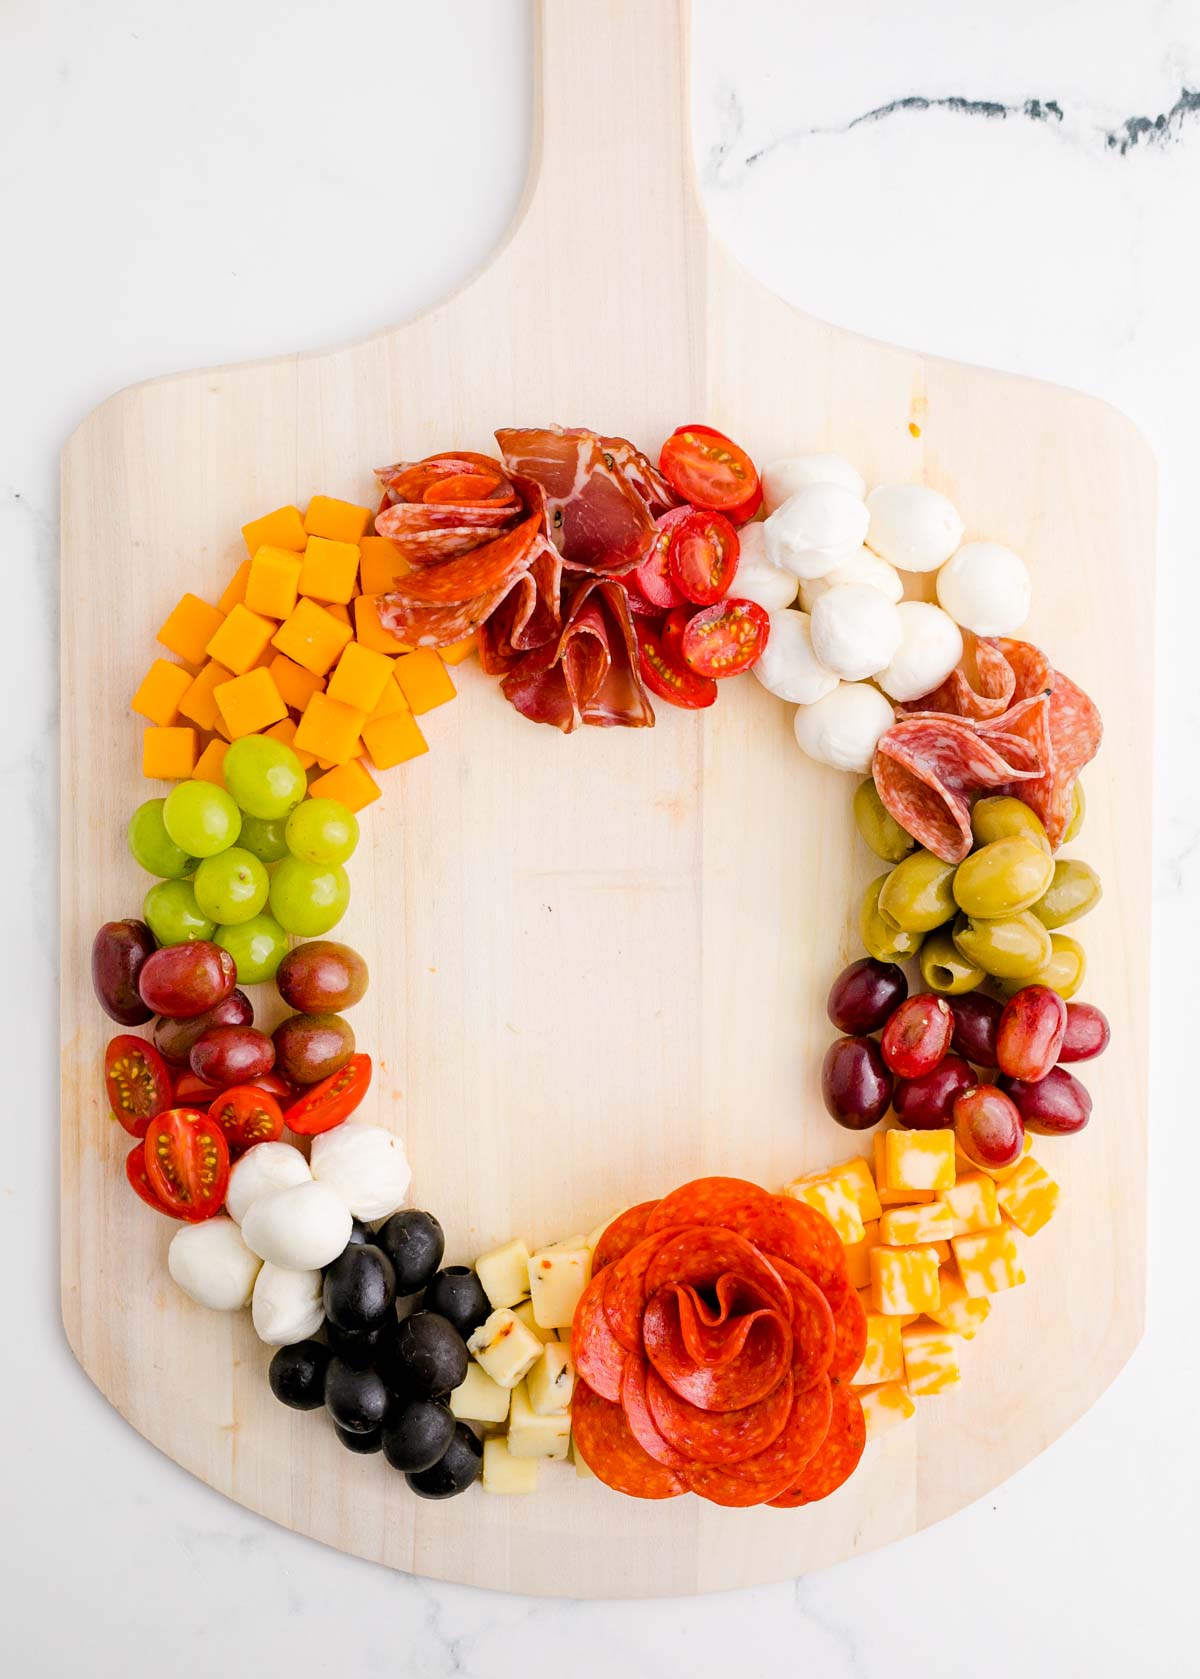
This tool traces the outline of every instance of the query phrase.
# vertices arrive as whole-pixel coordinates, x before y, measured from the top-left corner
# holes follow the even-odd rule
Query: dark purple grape
[[[875,1125],[887,1111],[892,1097],[893,1079],[886,1066],[878,1043],[872,1038],[851,1036],[835,1040],[826,1051],[822,1068],[822,1093],[827,1110],[838,1123],[849,1129],[862,1130]]]
[[[994,999],[977,991],[946,998],[954,1020],[950,1049],[978,1067],[996,1067],[996,1044],[1000,1018],[1003,1011],[1002,1005]]]
[[[225,1000],[200,1016],[182,1020],[160,1015],[154,1022],[153,1037],[155,1046],[168,1062],[177,1066],[187,1065],[192,1046],[203,1033],[213,1026],[248,1026],[253,1024],[253,1007],[244,990],[236,989]]]
[[[904,973],[898,965],[869,957],[855,961],[839,973],[830,990],[827,1003],[828,1018],[838,1030],[853,1035],[867,1034],[881,1029],[891,1015],[907,997],[908,985]]]
[[[1027,1129],[1039,1135],[1069,1135],[1083,1129],[1088,1123],[1092,1107],[1090,1094],[1078,1079],[1061,1067],[1055,1067],[1042,1079],[1031,1082],[1005,1077],[999,1080],[1000,1087],[1015,1105]]]
[[[275,1049],[271,1038],[251,1026],[231,1025],[217,1025],[209,1028],[199,1036],[190,1051],[189,1062],[191,1070],[198,1078],[225,1087],[246,1082],[271,1072],[275,1059]]]
[[[953,1105],[957,1097],[978,1084],[977,1075],[964,1059],[949,1054],[930,1071],[914,1079],[897,1079],[893,1094],[894,1109],[901,1125],[910,1129],[937,1129],[953,1126]]]
[[[104,923],[93,940],[91,960],[92,982],[97,999],[107,1015],[122,1025],[135,1026],[143,1024],[151,1018],[154,1012],[141,997],[138,983],[142,968],[157,947],[149,927],[142,921],[131,919]]]

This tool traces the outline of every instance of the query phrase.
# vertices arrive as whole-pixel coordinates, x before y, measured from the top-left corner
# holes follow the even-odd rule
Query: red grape
[[[209,1028],[197,1039],[190,1052],[190,1068],[197,1078],[224,1088],[243,1083],[270,1072],[275,1062],[275,1047],[270,1037],[250,1026],[220,1025]]]
[[[104,923],[94,937],[91,958],[92,981],[96,996],[106,1014],[123,1026],[143,1025],[154,1012],[141,998],[138,987],[141,970],[156,948],[156,943],[148,926],[142,921],[131,919]]]
[[[869,1037],[851,1036],[836,1039],[826,1051],[822,1069],[822,1093],[827,1110],[838,1123],[849,1129],[862,1130],[875,1125],[887,1111],[891,1099],[893,1080],[884,1062],[878,1043]]]
[[[906,998],[908,989],[906,977],[898,965],[868,957],[856,961],[844,969],[833,983],[827,1000],[827,1012],[830,1020],[840,1031],[850,1034],[866,1034],[879,1030]]]
[[[226,951],[210,941],[198,940],[159,949],[145,961],[137,978],[141,999],[152,1012],[180,1019],[193,1018],[206,1012],[225,1000],[234,989],[237,975],[234,958]]]
[[[1059,1058],[1067,1021],[1067,1005],[1059,993],[1043,985],[1034,984],[1023,988],[1012,996],[1003,1009],[997,1034],[996,1049],[997,1064],[1002,1072],[1011,1077],[1027,1081],[1040,1080],[1051,1070]]]
[[[1102,1053],[1107,1047],[1110,1040],[1109,1022],[1101,1010],[1091,1004],[1068,1002],[1066,1028],[1058,1059],[1060,1064],[1090,1060]]]
[[[893,1095],[894,1108],[901,1125],[911,1129],[937,1129],[953,1125],[953,1106],[957,1096],[977,1085],[977,1076],[966,1061],[955,1055],[947,1055],[930,1072],[913,1079],[897,1079]]]
[[[1069,1135],[1083,1129],[1090,1117],[1092,1102],[1090,1095],[1080,1081],[1061,1067],[1055,1067],[1043,1078],[1033,1082],[1005,1077],[1001,1081],[1003,1089],[1015,1105],[1028,1129],[1039,1135]]]
[[[1021,1157],[1024,1141],[1024,1128],[1020,1112],[1008,1095],[994,1085],[977,1085],[956,1098],[953,1108],[956,1139],[962,1152],[977,1165],[992,1169],[1013,1165]]]
[[[951,1042],[951,1050],[979,1067],[992,1067],[996,1065],[996,1038],[1003,1005],[992,998],[981,993],[973,992],[947,998],[954,1024]]]
[[[883,1057],[890,1070],[898,1077],[911,1079],[932,1071],[946,1054],[952,1034],[953,1018],[945,999],[930,993],[923,993],[906,1000],[892,1015],[883,1031],[881,1045]]]
[[[236,988],[223,1002],[201,1015],[184,1020],[161,1016],[155,1020],[153,1031],[154,1045],[168,1062],[174,1065],[186,1065],[193,1045],[200,1036],[212,1026],[233,1026],[252,1025],[254,1016],[253,1007],[245,992]]]

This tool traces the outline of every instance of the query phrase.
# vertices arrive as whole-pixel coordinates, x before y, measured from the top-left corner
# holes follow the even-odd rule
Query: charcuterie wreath
[[[104,1055],[107,1104],[133,1142],[124,1164],[131,1189],[176,1227],[165,1254],[174,1283],[204,1307],[251,1312],[280,1402],[326,1412],[348,1450],[381,1454],[419,1496],[533,1492],[540,1461],[564,1459],[623,1495],[792,1508],[828,1497],[851,1477],[869,1440],[960,1379],[960,1354],[1003,1292],[1024,1281],[1024,1246],[1054,1214],[1059,1187],[1029,1151],[1031,1137],[1081,1131],[1092,1103],[1068,1064],[1097,1056],[1110,1037],[1104,1014],[1079,1000],[1085,953],[1063,929],[1097,903],[1101,884],[1086,863],[1058,855],[1084,821],[1079,775],[1101,743],[1097,707],[1039,648],[1017,638],[1030,609],[1030,575],[1008,547],[971,540],[948,499],[925,485],[867,485],[841,456],[804,454],[758,470],[745,450],[710,426],[686,425],[667,439],[656,464],[626,439],[559,427],[498,431],[496,456],[455,451],[383,469],[379,510],[319,495],[244,525],[247,556],[215,604],[187,593],[168,614],[132,708],[144,720],[143,773],[173,786],[132,813],[128,849],[153,877],[138,918],[107,922],[92,946],[94,990],[121,1030]],[[863,954],[832,981],[827,1010],[837,1032],[821,1067],[822,1100],[839,1127],[875,1131],[873,1148],[773,1190],[727,1176],[698,1179],[609,1215],[592,1230],[531,1251],[523,1237],[449,1265],[438,1218],[413,1206],[403,1139],[368,1118],[372,1067],[346,1016],[369,985],[364,957],[328,937],[346,908],[361,811],[380,795],[374,776],[427,751],[420,718],[455,695],[453,669],[473,654],[522,718],[553,727],[653,727],[655,702],[702,710],[744,672],[795,709],[795,739],[810,757],[853,774],[856,826],[884,867],[860,907]],[[268,1036],[242,987],[271,983],[292,1013]]]

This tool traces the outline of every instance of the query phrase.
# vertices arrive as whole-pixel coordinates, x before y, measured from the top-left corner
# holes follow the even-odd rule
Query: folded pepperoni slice
[[[785,1427],[776,1439],[763,1451],[742,1462],[724,1465],[694,1464],[685,1476],[691,1490],[711,1502],[728,1507],[746,1507],[770,1502],[793,1486],[824,1439],[830,1423],[831,1387],[825,1377],[804,1392],[795,1396]]]
[[[599,1479],[614,1490],[638,1498],[659,1500],[680,1495],[687,1490],[685,1483],[675,1472],[650,1456],[632,1433],[621,1405],[608,1401],[585,1384],[578,1384],[572,1400],[572,1434],[574,1450]]]
[[[791,1486],[768,1501],[776,1507],[791,1508],[821,1500],[837,1490],[850,1476],[860,1461],[866,1440],[865,1421],[859,1396],[853,1388],[843,1383],[834,1383],[832,1390],[832,1407],[828,1429],[820,1445]]]
[[[741,1350],[751,1317],[762,1309],[772,1307],[771,1298],[747,1279],[728,1273],[720,1276],[706,1298],[691,1284],[674,1284],[680,1291],[680,1325],[687,1352],[695,1362],[716,1368],[736,1357]]]
[[[788,1374],[792,1359],[792,1333],[777,1309],[766,1305],[726,1320],[719,1326],[700,1325],[691,1291],[677,1284],[659,1290],[646,1305],[642,1325],[645,1352],[658,1376],[679,1397],[693,1407],[713,1413],[729,1412],[753,1406],[768,1396]],[[723,1338],[718,1345],[720,1361],[710,1364],[698,1359],[692,1349],[704,1335]]]
[[[681,1475],[687,1467],[687,1459],[660,1434],[652,1419],[646,1397],[647,1363],[643,1357],[631,1354],[626,1357],[620,1391],[620,1402],[631,1432],[640,1445],[654,1461]]]
[[[693,1180],[677,1188],[661,1200],[647,1223],[647,1234],[671,1225],[718,1225],[728,1228],[740,1228],[735,1221],[743,1218],[754,1209],[770,1203],[774,1198],[759,1186],[746,1180],[720,1176],[712,1176]]]
[[[802,1391],[829,1373],[836,1348],[836,1320],[830,1301],[814,1281],[796,1267],[778,1258],[775,1263],[792,1296],[793,1376],[797,1392]],[[857,1298],[847,1282],[842,1289]]]
[[[642,1239],[648,1218],[659,1203],[655,1200],[650,1200],[627,1209],[614,1218],[601,1234],[592,1255],[592,1270],[593,1276],[608,1265],[620,1258]]]
[[[639,1241],[602,1273],[607,1279],[604,1297],[605,1315],[616,1339],[626,1350],[641,1353],[641,1321],[646,1299],[645,1280],[647,1269],[661,1247],[679,1233],[669,1229],[656,1231]]]
[[[646,1396],[651,1418],[659,1433],[692,1464],[729,1464],[743,1461],[764,1451],[784,1431],[793,1407],[794,1390],[790,1371],[756,1404],[720,1413],[693,1405],[673,1390],[651,1364],[646,1375]]]
[[[790,1317],[791,1304],[789,1291],[768,1258],[751,1243],[734,1231],[716,1225],[712,1228],[694,1227],[680,1231],[659,1246],[651,1257],[644,1274],[644,1296],[647,1300],[661,1288],[674,1283],[687,1283],[698,1289],[713,1289],[722,1275],[734,1274],[759,1287],[786,1319]]]
[[[826,1294],[837,1289],[846,1276],[845,1253],[837,1234],[827,1219],[815,1209],[788,1196],[765,1196],[767,1204],[742,1220],[735,1228],[773,1261],[781,1259],[807,1276]]]
[[[602,1397],[614,1402],[618,1399],[626,1351],[614,1336],[604,1309],[607,1276],[594,1276],[585,1288],[576,1307],[572,1329],[572,1355],[578,1375]]]
[[[828,1367],[828,1373],[832,1379],[849,1382],[861,1365],[867,1342],[867,1313],[858,1294],[848,1283],[840,1299],[831,1302],[834,1330],[834,1344],[833,1355]]]

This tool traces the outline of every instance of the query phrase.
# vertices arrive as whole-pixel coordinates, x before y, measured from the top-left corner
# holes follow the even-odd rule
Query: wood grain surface
[[[544,0],[539,20],[539,118],[529,189],[516,228],[480,275],[444,305],[374,339],[327,353],[171,377],[116,394],[83,423],[64,451],[62,545],[62,1300],[69,1342],[98,1388],[144,1437],[216,1489],[302,1534],[407,1571],[517,1592],[604,1597],[704,1592],[789,1577],[909,1534],[972,1501],[1031,1459],[1087,1409],[1134,1349],[1143,1320],[1154,465],[1130,423],[1104,404],[1069,392],[872,343],[798,314],[743,272],[708,230],[694,187],[687,130],[687,13],[677,0]],[[101,920],[137,913],[147,882],[124,852],[123,824],[148,787],[139,778],[139,726],[126,707],[168,609],[186,588],[215,599],[241,554],[241,523],[318,491],[367,500],[372,465],[454,444],[488,450],[493,426],[558,421],[627,434],[648,448],[688,418],[726,427],[761,461],[810,448],[843,451],[871,480],[926,481],[953,497],[974,536],[1004,540],[1028,558],[1036,585],[1029,634],[1098,699],[1107,721],[1103,753],[1087,774],[1089,821],[1075,849],[1101,871],[1110,893],[1082,930],[1091,965],[1086,992],[1111,1014],[1115,1046],[1087,1074],[1096,1110],[1086,1135],[1037,1149],[1065,1186],[1061,1214],[1031,1248],[1029,1285],[999,1300],[952,1396],[921,1402],[918,1422],[872,1445],[849,1487],[811,1510],[725,1512],[692,1498],[644,1506],[551,1464],[535,1497],[422,1503],[381,1460],[344,1453],[323,1418],[278,1407],[249,1321],[196,1308],[172,1286],[163,1263],[171,1230],[130,1195],[121,1169],[128,1142],[101,1102],[100,1059],[110,1026],[91,996],[87,950]],[[373,1114],[406,1135],[419,1203],[437,1212],[459,1261],[515,1233],[554,1239],[702,1171],[726,1171],[771,1185],[863,1146],[827,1119],[816,1088],[829,980],[856,949],[854,904],[877,865],[853,833],[849,779],[800,757],[787,708],[745,678],[702,718],[663,707],[654,731],[588,730],[569,739],[521,720],[473,664],[460,669],[461,700],[428,717],[429,755],[387,776],[351,868],[355,902],[338,933],[369,955],[374,983],[353,1024],[381,1064]]]

